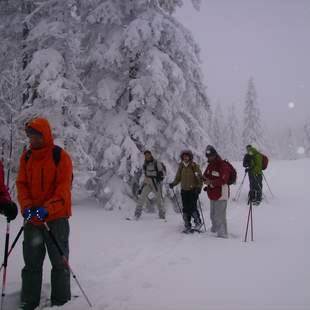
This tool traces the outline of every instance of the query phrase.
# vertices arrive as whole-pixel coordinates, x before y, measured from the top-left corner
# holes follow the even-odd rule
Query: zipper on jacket
[[[44,170],[45,169],[41,168],[41,191],[44,192]]]

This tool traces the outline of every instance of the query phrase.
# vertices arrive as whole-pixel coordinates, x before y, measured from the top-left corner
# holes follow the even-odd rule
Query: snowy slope
[[[75,197],[74,215],[71,220],[71,264],[94,304],[93,309],[103,310],[183,310],[187,309],[234,310],[310,310],[310,252],[309,248],[310,234],[310,203],[308,183],[310,160],[272,162],[266,176],[276,197],[273,201],[266,189],[268,202],[254,209],[254,242],[243,243],[243,239],[248,209],[245,203],[246,193],[245,187],[239,203],[231,202],[228,213],[228,221],[230,236],[228,240],[214,238],[210,233],[187,235],[181,234],[182,224],[180,215],[168,210],[168,222],[162,222],[153,214],[144,215],[142,220],[138,222],[124,220],[130,212],[125,210],[109,212],[102,209],[93,201],[87,199],[85,193],[78,191]],[[8,280],[8,303],[7,310],[17,309],[22,263],[21,244],[20,242],[9,261]],[[85,310],[89,307],[81,296],[60,309],[67,310]],[[46,259],[43,295],[49,295],[49,263]],[[209,226],[208,201],[205,192],[201,197],[208,227]],[[1,217],[1,250],[4,242],[5,221]],[[18,231],[21,220],[12,224],[13,235]],[[76,285],[72,280],[73,294],[80,294]],[[239,183],[244,173],[239,166]],[[238,185],[233,187],[233,196],[237,189]]]

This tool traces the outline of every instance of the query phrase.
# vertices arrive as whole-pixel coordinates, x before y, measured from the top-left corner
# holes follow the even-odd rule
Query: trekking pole
[[[271,194],[273,198],[275,197],[272,191],[271,190],[271,189],[264,174],[263,172],[263,177]]]
[[[177,197],[175,193],[174,188],[172,188],[173,193],[174,197],[175,200],[179,210],[182,215],[183,215],[182,209],[179,204]]]
[[[252,206],[252,202],[249,198],[248,204],[250,205],[248,214],[246,230],[244,241],[245,242],[247,242],[247,238],[249,226],[249,222],[251,222],[251,241],[254,241],[253,224],[253,219]]]
[[[84,290],[78,280],[70,265],[68,260],[65,255],[58,242],[51,230],[47,223],[45,222],[44,221],[44,225],[47,231],[58,251],[62,258],[64,263],[69,270],[71,274],[76,282],[83,295],[87,302],[90,308],[92,305]]]
[[[244,176],[237,192],[236,193],[235,197],[234,197],[233,201],[238,201],[240,197],[242,189],[247,173],[246,171],[244,175]]]
[[[20,229],[10,248],[8,252],[8,255],[7,256],[9,257],[16,244],[20,237],[24,229],[24,224]],[[0,273],[1,271],[4,267],[4,262],[3,262],[0,268]]]
[[[199,205],[201,216],[202,216],[203,224],[205,232],[207,231],[205,223],[204,214],[203,215],[202,205],[200,199],[198,198]]]
[[[6,233],[5,243],[4,258],[4,264],[3,262],[4,269],[2,281],[2,286],[1,299],[1,303],[0,310],[3,310],[4,308],[4,304],[6,289],[6,284],[7,270],[8,252],[9,243],[10,227],[10,222],[11,221],[7,220]]]

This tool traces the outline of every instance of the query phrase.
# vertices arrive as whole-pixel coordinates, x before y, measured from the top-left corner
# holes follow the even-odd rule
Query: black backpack
[[[237,178],[237,172],[236,170],[228,160],[223,160],[224,163],[229,167],[230,173],[229,178],[227,184],[227,185],[231,185],[236,184]]]

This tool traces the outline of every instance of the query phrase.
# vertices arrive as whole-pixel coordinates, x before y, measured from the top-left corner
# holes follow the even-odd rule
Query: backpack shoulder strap
[[[53,149],[53,159],[56,166],[58,166],[61,158],[61,154],[62,148],[56,145],[55,145]],[[24,158],[26,163],[28,162],[30,158],[32,153],[31,149],[28,149],[25,153],[25,154]]]
[[[62,148],[56,145],[55,145],[53,149],[53,159],[56,166],[56,168],[59,164],[61,157]]]
[[[24,158],[26,163],[28,162],[30,158],[32,153],[31,149],[28,149],[25,153],[25,154]]]

